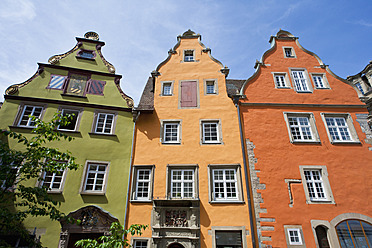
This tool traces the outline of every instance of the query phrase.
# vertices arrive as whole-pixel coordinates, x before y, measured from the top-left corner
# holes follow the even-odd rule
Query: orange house
[[[372,247],[372,210],[371,206],[372,180],[371,145],[365,142],[366,133],[371,133],[367,121],[367,109],[357,96],[359,92],[355,85],[335,75],[320,59],[317,55],[303,48],[291,33],[282,30],[270,38],[271,47],[255,65],[256,71],[243,85],[241,92],[245,97],[240,100],[240,109],[243,122],[252,183],[257,230],[261,247]]]
[[[238,121],[237,109],[229,95],[236,94],[244,81],[240,80],[225,80],[229,70],[211,56],[211,50],[202,44],[200,35],[189,30],[177,37],[178,43],[168,53],[168,58],[159,65],[147,82],[136,113],[136,120],[133,162],[131,174],[130,201],[126,210],[127,226],[135,223],[148,224],[150,228],[139,237],[131,237],[131,244],[136,248],[148,247],[167,248],[226,247],[252,247],[252,228],[250,216],[250,198],[247,194],[248,180],[244,163]]]

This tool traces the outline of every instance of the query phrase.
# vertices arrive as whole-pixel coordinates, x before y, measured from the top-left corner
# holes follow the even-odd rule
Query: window
[[[355,85],[359,91],[363,94],[365,94],[365,93],[361,84],[362,83],[357,82],[359,83],[356,83]]]
[[[340,223],[336,226],[336,229],[341,247],[344,248],[371,247],[372,245],[372,225],[366,222],[358,220],[347,220]]]
[[[87,94],[102,95],[103,95],[104,87],[106,83],[105,81],[95,80],[89,80],[88,88],[87,90]]]
[[[196,199],[198,196],[197,184],[196,183],[198,179],[198,174],[197,165],[168,165],[167,170],[168,181],[167,190],[168,194],[168,198],[173,199]]]
[[[283,47],[284,57],[287,58],[296,58],[296,56],[294,52],[294,49],[291,47]]]
[[[287,247],[306,247],[306,246],[303,241],[303,237],[302,228],[300,225],[284,225],[285,234],[287,243]]]
[[[315,228],[315,230],[316,236],[319,247],[320,248],[330,248],[330,246],[328,240],[327,234],[327,230],[324,226],[320,225]]]
[[[212,144],[221,143],[222,141],[220,127],[220,122],[218,121],[210,121],[203,120],[201,123],[202,143],[205,144]]]
[[[18,126],[25,127],[35,127],[35,123],[30,116],[32,116],[41,119],[41,118],[43,111],[44,108],[40,106],[37,106],[25,105],[21,107],[21,114],[19,118]]]
[[[160,138],[161,143],[166,144],[180,144],[181,138],[181,120],[161,120],[161,140]]]
[[[187,62],[192,62],[196,61],[194,59],[194,50],[184,50],[184,61]]]
[[[62,192],[63,189],[65,176],[66,172],[64,170],[60,170],[56,172],[44,172],[43,175],[43,179],[40,184],[41,187],[45,187],[47,188],[49,192]]]
[[[133,243],[133,248],[147,248],[148,240],[146,240],[140,239],[142,240],[134,240]]]
[[[314,85],[316,89],[329,89],[329,85],[327,79],[326,80],[325,74],[313,74],[312,72],[311,76],[312,74],[312,80],[313,78]]]
[[[214,80],[204,80],[204,89],[205,95],[207,95],[218,94],[217,85],[217,80],[213,79]]]
[[[65,91],[66,94],[71,95],[80,96],[84,96],[85,94],[85,93],[87,82],[89,78],[87,75],[74,74],[70,74],[69,79],[69,81],[67,87]]]
[[[104,194],[106,189],[106,184],[108,171],[108,167],[109,167],[108,163],[98,162],[87,162],[86,167],[81,193],[84,194]]]
[[[162,91],[161,95],[164,96],[169,96],[173,95],[173,91],[172,93],[173,90],[172,87],[173,89],[172,85],[173,87],[173,82],[162,82]]]
[[[291,70],[291,73],[294,87],[297,92],[312,92],[308,83],[307,74],[305,70]]]
[[[15,167],[9,167],[9,166],[2,163],[1,158],[0,161],[0,166],[2,166],[2,172],[0,175],[0,189],[1,189],[5,191],[10,191],[14,190],[18,174],[18,169]]]
[[[199,92],[198,81],[180,81],[180,85],[179,94],[180,103],[179,107],[182,108],[194,108],[199,106],[198,101]]]
[[[96,56],[95,52],[91,50],[88,50],[82,49],[77,53],[77,57],[80,58],[87,59],[91,59],[93,60]]]
[[[58,130],[65,131],[76,131],[78,126],[78,123],[80,112],[79,110],[69,109],[62,109],[61,111],[61,115],[64,116],[70,115],[69,122],[67,125],[59,125]]]
[[[300,166],[301,177],[302,179],[302,184],[303,184],[306,197],[307,204],[320,203],[330,203],[335,204],[331,189],[328,179],[328,175],[326,166]]]
[[[211,227],[212,235],[212,247],[215,248],[247,248],[247,241],[246,234],[247,236],[247,231],[244,226],[213,226]]]
[[[314,117],[312,113],[292,113],[284,112],[284,115],[289,133],[290,140],[292,143],[301,142],[318,142],[320,141],[317,130],[316,129],[315,121]]]
[[[152,188],[154,165],[150,166],[140,165],[138,166],[134,166],[133,170],[132,189],[132,195],[131,200],[134,201],[151,201],[152,199]]]
[[[290,88],[289,80],[288,77],[286,73],[273,73],[273,75],[276,89],[277,88]]]
[[[51,75],[51,78],[49,84],[47,88],[51,89],[62,90],[63,90],[65,85],[66,79],[67,78],[66,76],[56,75]]]
[[[353,124],[351,116],[348,114],[337,114],[325,113],[321,113],[323,120],[325,124],[328,136],[332,144],[333,143],[359,143],[359,140],[354,127]]]
[[[96,113],[96,115],[94,133],[101,134],[113,134],[114,132],[114,124],[116,116],[115,114],[105,113]]]

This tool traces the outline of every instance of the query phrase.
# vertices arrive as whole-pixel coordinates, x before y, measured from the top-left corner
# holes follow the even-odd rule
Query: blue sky
[[[167,51],[176,44],[176,37],[189,28],[202,35],[202,42],[212,49],[212,55],[230,68],[229,79],[246,79],[254,73],[253,67],[256,59],[260,59],[263,53],[270,47],[268,41],[271,35],[275,35],[280,28],[288,31],[299,38],[302,46],[315,53],[338,75],[342,77],[359,73],[372,59],[372,4],[370,0],[339,1],[309,0],[286,1],[282,0],[239,1],[153,0],[120,1],[116,0],[67,0],[53,1],[31,0],[2,0],[0,11],[0,102],[4,100],[3,95],[6,88],[12,84],[23,82],[33,75],[37,68],[37,62],[47,63],[48,58],[53,55],[63,53],[71,49],[76,43],[75,37],[82,37],[88,31],[96,31],[107,45],[102,49],[105,58],[115,66],[117,73],[123,75],[121,85],[124,92],[133,97],[137,105],[146,80],[152,70],[167,57]]]

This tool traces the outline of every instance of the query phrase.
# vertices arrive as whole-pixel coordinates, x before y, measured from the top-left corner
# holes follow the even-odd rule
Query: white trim
[[[206,144],[223,144],[222,139],[222,131],[221,120],[219,119],[204,119],[200,120],[200,137],[201,141],[200,143],[205,145]],[[210,139],[214,139],[212,140],[208,140],[204,139],[206,138],[205,132],[208,131],[209,131]],[[214,126],[207,127],[204,125],[215,125],[216,128],[216,132],[212,131],[213,127]]]
[[[293,88],[297,93],[311,93],[314,91],[313,90],[309,76],[307,70],[304,68],[289,68],[289,70],[292,82]],[[300,75],[295,75],[294,72],[298,73]],[[296,82],[297,80],[297,84]],[[306,86],[306,90],[305,88]]]
[[[161,120],[160,139],[160,143],[165,144],[179,144],[181,143],[182,133],[182,120],[170,119],[172,120]],[[167,126],[170,125],[177,125],[177,135],[176,140],[166,140],[166,136]],[[175,133],[173,132],[175,128],[171,128],[171,134]],[[173,138],[173,136],[170,136],[170,138]]]
[[[330,89],[330,86],[326,77],[326,74],[324,73],[310,73],[311,77],[312,82],[313,80],[314,88],[317,89]],[[314,77],[318,79],[319,78],[323,81],[321,82],[323,86],[322,87],[316,86],[316,80],[314,80]]]
[[[110,163],[108,162],[87,160],[85,164],[84,172],[81,184],[80,190],[80,194],[81,194],[104,195],[106,192],[108,177]],[[103,174],[102,183],[102,189],[100,190],[90,189],[86,190],[90,165],[106,166],[105,167],[105,172],[93,170],[92,169],[91,174]],[[95,176],[94,179],[93,187],[95,187],[96,186],[97,176]]]
[[[195,50],[193,49],[184,49],[183,52],[183,62],[194,62],[196,61],[195,56]],[[191,56],[186,56],[186,52],[192,52],[193,55]],[[187,60],[185,59],[188,58]]]
[[[314,143],[314,142],[318,143],[320,142],[320,138],[316,127],[316,123],[315,121],[314,114],[310,112],[283,112],[283,113],[287,128],[289,137],[291,143]],[[309,125],[303,125],[299,122],[298,125],[291,125],[289,118],[307,118]],[[310,127],[310,128],[312,139],[305,140],[303,135],[304,133],[303,127],[306,128],[306,127]],[[296,128],[297,127],[300,133],[301,137],[301,139],[294,139],[292,132],[292,128]]]
[[[333,144],[340,143],[360,143],[357,133],[354,127],[352,118],[350,114],[348,113],[320,113],[326,129],[327,134],[331,143]],[[340,128],[345,128],[345,127],[340,127],[340,125],[335,122],[336,118],[342,118],[345,120],[346,126],[346,129],[350,137],[350,140],[345,140],[341,137],[343,137],[340,132]],[[333,120],[336,124],[337,125],[332,128],[336,129],[337,135],[340,140],[334,140],[328,126],[327,122],[327,118],[333,119]],[[342,133],[346,131],[341,129]]]
[[[71,132],[78,131],[79,129],[81,119],[83,111],[83,108],[66,107],[60,106],[58,109],[58,111],[61,113],[62,117],[65,111],[75,112],[77,113],[76,118],[76,120],[75,125],[73,130],[69,129],[64,129],[59,127],[61,126],[58,126],[57,130],[62,131]]]
[[[173,96],[174,94],[174,81],[161,81],[161,91],[160,96]],[[164,94],[164,88],[166,84],[170,84],[170,94]]]
[[[284,57],[285,58],[297,58],[296,55],[296,54],[293,47],[289,46],[282,46]],[[290,49],[290,56],[287,56],[286,49]]]
[[[291,87],[290,81],[288,75],[288,73],[284,72],[271,72],[273,76],[273,79],[275,88],[280,89],[290,89]],[[284,77],[283,78],[284,81],[283,81],[285,85],[283,86],[281,86],[277,85],[277,78],[275,78],[279,76],[280,77]]]

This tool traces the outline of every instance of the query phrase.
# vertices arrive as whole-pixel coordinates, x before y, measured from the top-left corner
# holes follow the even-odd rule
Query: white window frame
[[[195,50],[191,49],[186,49],[184,50],[183,51],[183,61],[186,62],[193,62],[197,61],[195,59]],[[193,55],[192,56],[188,55],[185,54],[189,52],[192,52]]]
[[[141,237],[132,237],[131,240],[131,246],[129,246],[133,248],[137,248],[140,246],[136,246],[136,243],[137,241],[142,242],[146,242],[146,248],[150,248],[150,245],[151,241],[150,243],[151,238]]]
[[[87,161],[86,162],[80,190],[80,194],[85,194],[90,195],[88,194],[95,195],[104,195],[106,191],[107,185],[108,176],[110,164],[109,162],[95,161],[89,161],[91,160]],[[89,173],[96,174],[103,174],[102,190],[96,190],[92,189],[90,190],[86,189]],[[103,172],[89,169],[91,168],[90,165],[105,166],[105,171]],[[94,177],[94,182],[93,187],[95,187],[96,186],[97,176]]]
[[[323,165],[302,165],[300,166],[299,166],[302,182],[303,185],[306,198],[306,203],[309,204],[335,204],[335,202],[330,185],[328,177],[327,167]],[[309,181],[307,180],[305,175],[305,171],[319,171],[320,173],[320,180],[317,180],[318,184],[320,182],[322,183],[322,187],[324,194],[324,198],[316,197],[310,197],[309,191],[309,187],[307,183],[316,183],[313,181]]]
[[[314,87],[316,89],[330,89],[330,87],[327,79],[325,73],[310,73],[312,81],[313,81]],[[322,86],[318,85],[317,87],[317,80],[319,80],[319,77],[322,81]]]
[[[131,201],[136,202],[151,202],[152,200],[153,185],[154,173],[155,166],[153,165],[135,165],[133,166],[132,175],[132,188]],[[147,182],[148,184],[148,197],[139,197],[138,194],[138,186],[139,182]],[[147,180],[139,180],[139,171],[148,171],[149,173],[149,179]]]
[[[207,79],[203,80],[204,82],[204,95],[218,95],[218,88],[217,79]],[[208,86],[210,85],[213,84],[213,92],[208,92]]]
[[[223,144],[222,141],[222,133],[221,120],[212,120],[202,119],[204,120],[200,120],[200,124],[201,144]],[[216,132],[215,134],[216,140],[207,140],[205,139],[206,137],[205,133],[206,129],[206,125],[210,125],[212,124],[216,126]],[[213,135],[214,137],[214,132]]]
[[[48,188],[48,193],[62,193],[64,188],[65,180],[67,172],[67,170],[59,170],[57,171],[62,172],[60,186],[59,188]],[[44,186],[45,182],[45,179],[48,172],[45,172],[45,170],[42,174],[42,178],[44,178],[40,181],[39,186],[40,187]],[[56,176],[56,172],[52,172],[51,178],[52,176],[52,181],[50,182],[50,186],[52,186],[57,175]]]
[[[187,199],[185,200],[194,199],[198,199],[199,195],[198,190],[199,187],[198,182],[198,165],[180,165],[168,164],[167,167],[167,198],[169,199],[182,200]],[[184,183],[189,183],[192,182],[192,197],[185,197],[184,195],[185,191],[184,190],[185,186]],[[177,182],[181,183],[181,189],[180,196],[178,196],[172,197],[173,193],[179,193],[174,191],[172,182]],[[192,171],[193,178],[191,182],[191,180],[187,180],[185,181],[183,177],[184,173],[184,171]],[[182,173],[181,175],[182,177],[180,181],[174,181],[173,178],[173,172],[176,171],[181,171]]]
[[[15,126],[27,128],[33,128],[35,127],[34,123],[29,116],[34,114],[36,108],[41,108],[41,110],[39,116],[34,116],[40,119],[42,119],[43,116],[45,111],[45,106],[40,105],[36,105],[30,104],[24,103],[26,104],[21,104],[15,122]],[[21,122],[25,114],[26,108],[31,107],[32,109],[32,110],[31,114],[27,116],[27,124],[23,125],[21,125]]]
[[[315,119],[313,113],[301,112],[283,112],[285,121],[286,123],[290,141],[292,143],[319,143],[320,141],[319,135],[317,130],[316,125]],[[302,125],[299,123],[295,126],[290,124],[290,118],[307,118],[309,123],[309,125]],[[305,127],[309,127],[311,132],[312,137],[311,141],[310,139],[304,139],[304,132],[302,128],[307,128]],[[292,130],[293,127],[298,127],[301,135],[301,139],[296,139],[293,137]]]
[[[241,169],[239,164],[209,164],[208,167],[209,189],[209,203],[227,203],[225,202],[233,203],[231,202],[241,203],[244,201],[243,196],[242,184],[241,173]],[[217,181],[223,183],[223,187],[225,195],[223,198],[215,197],[215,186],[216,182],[215,177],[215,171],[223,171],[223,179]],[[227,183],[234,182],[235,183],[235,187],[236,197],[227,197]],[[234,180],[226,180],[226,171],[230,171],[234,171]]]
[[[161,132],[160,136],[161,138],[160,140],[162,144],[180,144],[181,142],[181,135],[182,131],[181,126],[182,121],[180,120],[161,120]],[[177,125],[177,135],[176,140],[166,140],[166,136],[167,126],[169,126],[170,125]]]
[[[294,90],[299,93],[312,93],[313,91],[312,85],[311,85],[309,77],[306,69],[302,68],[289,68],[291,78],[293,87]],[[298,73],[301,72],[302,74],[302,78],[295,78],[294,72]],[[296,80],[298,80],[298,82],[296,85]]]
[[[348,113],[321,113],[321,116],[325,126],[329,139],[332,144],[343,143],[360,143],[357,133],[353,124],[352,116]],[[343,126],[339,126],[338,123],[336,126],[332,126],[332,127],[337,129],[337,133],[339,138],[341,138],[340,140],[336,139],[334,139],[329,129],[329,127],[327,123],[327,118],[334,118],[332,119],[338,118],[342,118],[345,120],[346,126],[346,130],[348,131],[350,138],[350,140],[343,140],[341,135],[340,132],[340,128],[344,128]]]
[[[173,89],[174,81],[162,81],[161,84],[162,85],[161,88],[161,92],[160,96],[173,96],[173,92],[174,94]],[[170,92],[169,94],[165,94],[165,88],[168,84],[170,88],[169,87]]]
[[[118,115],[116,112],[106,112],[96,111],[94,115],[94,119],[92,129],[92,133],[97,134],[109,135],[113,135],[115,133],[116,123]],[[107,123],[107,117],[108,115],[112,115],[113,117],[111,125],[110,132],[105,132],[105,127]],[[104,124],[101,132],[97,131],[98,126],[98,122],[101,115],[105,115]]]
[[[284,225],[284,229],[287,245],[288,248],[304,248],[306,247],[303,234],[302,227],[301,225]],[[290,232],[296,232],[297,234],[298,241],[297,242],[292,241],[291,238]]]
[[[194,170],[190,169],[172,169],[171,172],[170,186],[170,190],[171,198],[174,199],[194,199],[195,197],[194,193],[195,191],[195,175]],[[185,194],[190,192],[185,192],[185,189],[187,184],[192,184],[192,196],[185,196]],[[176,171],[181,173],[181,179],[174,179],[174,175]],[[180,192],[176,191],[175,192],[175,188],[179,188],[173,186],[175,183],[180,184]],[[186,171],[187,173],[191,172],[191,173],[191,179],[186,179],[184,178],[189,176],[190,176],[190,175],[186,175]],[[178,196],[179,195],[174,196],[174,194],[181,194]]]
[[[296,55],[294,50],[293,47],[287,46],[283,46],[282,48],[283,50],[284,58],[296,58]],[[291,55],[289,56],[287,56],[286,49],[290,49]]]
[[[274,83],[275,88],[280,89],[287,89],[291,88],[290,83],[288,76],[289,75],[285,72],[272,72]],[[282,77],[284,79],[283,83],[284,81],[284,86],[280,85],[281,86],[277,85],[277,77]]]
[[[67,111],[77,112],[76,119],[76,121],[75,126],[73,130],[69,129],[64,129],[59,126],[58,126],[57,130],[67,132],[77,132],[79,129],[81,116],[83,111],[80,107],[79,109],[77,108],[61,107],[60,106],[59,111],[63,117],[64,112]]]

